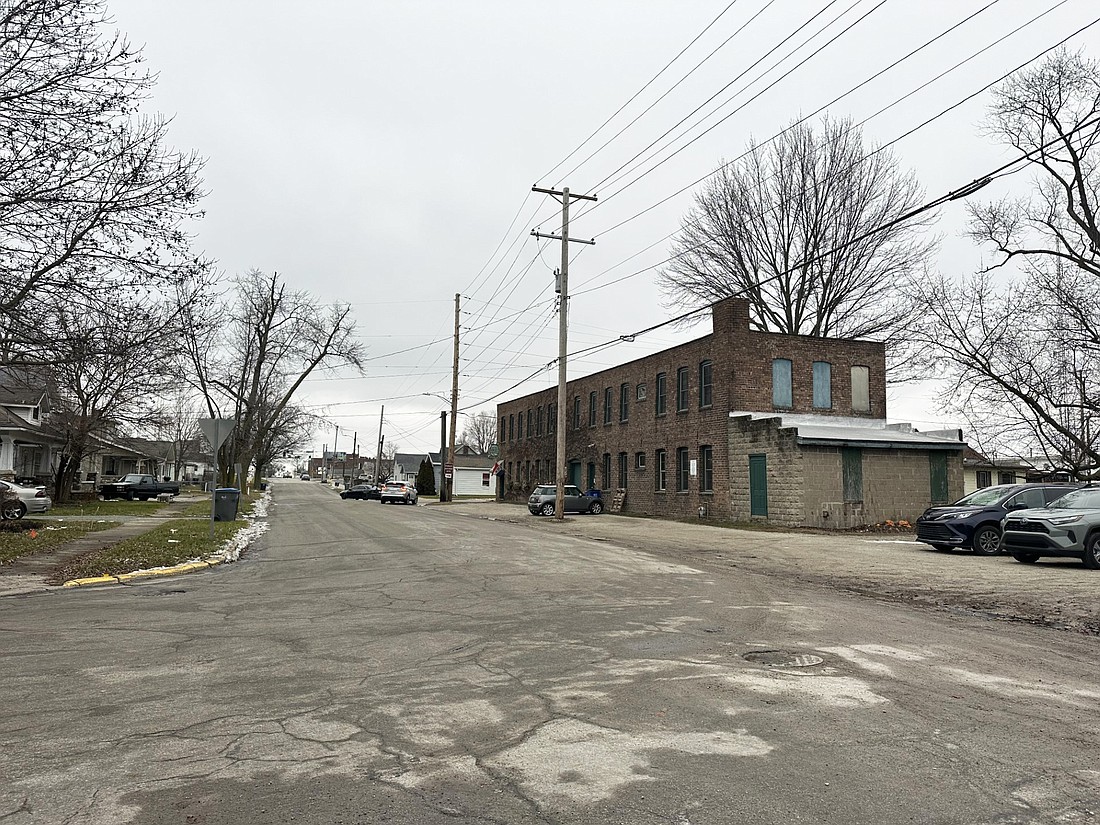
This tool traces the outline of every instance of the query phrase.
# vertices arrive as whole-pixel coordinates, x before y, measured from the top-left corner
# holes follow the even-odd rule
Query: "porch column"
[[[0,476],[14,477],[14,440],[10,437],[3,437],[0,441]]]

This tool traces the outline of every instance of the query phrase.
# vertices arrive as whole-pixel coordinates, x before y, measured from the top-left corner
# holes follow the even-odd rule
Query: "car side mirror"
[[[1009,507],[1009,511],[1014,511],[1018,510],[1027,509],[1027,504],[1020,502],[1018,502],[1013,504]]]

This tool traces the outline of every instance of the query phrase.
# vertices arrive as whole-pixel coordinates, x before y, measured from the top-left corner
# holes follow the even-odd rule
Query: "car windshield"
[[[1100,487],[1075,490],[1057,499],[1047,506],[1052,509],[1100,509]]]
[[[974,506],[982,506],[999,503],[1003,499],[1015,488],[1007,486],[994,486],[981,489],[970,494],[955,502],[955,505]]]
[[[546,486],[540,486],[535,490],[534,495],[540,495],[538,496],[549,495],[556,495],[556,487]]]

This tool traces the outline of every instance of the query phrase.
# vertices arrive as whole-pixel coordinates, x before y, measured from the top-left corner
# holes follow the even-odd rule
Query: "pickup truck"
[[[98,491],[101,497],[105,499],[119,498],[144,501],[165,494],[178,495],[180,491],[179,483],[169,481],[159,482],[154,475],[138,474],[128,474],[118,479],[100,486]]]

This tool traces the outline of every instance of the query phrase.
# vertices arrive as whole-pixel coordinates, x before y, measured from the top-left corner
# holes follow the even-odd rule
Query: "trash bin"
[[[238,509],[240,494],[240,490],[236,488],[219,488],[214,491],[214,521],[235,521]]]

